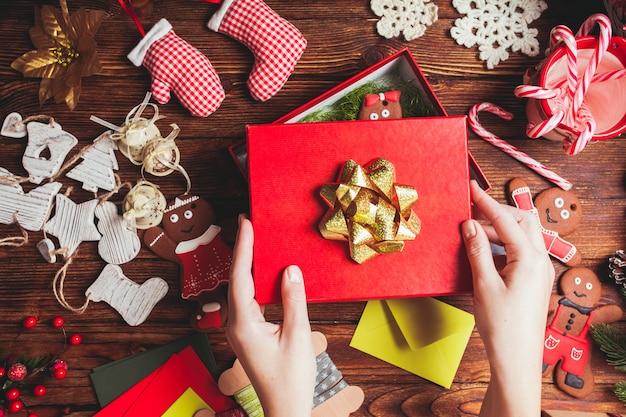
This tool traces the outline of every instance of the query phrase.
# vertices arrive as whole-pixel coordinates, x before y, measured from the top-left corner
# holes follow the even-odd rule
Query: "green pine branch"
[[[607,363],[613,366],[619,371],[626,372],[626,334],[625,334],[613,326],[608,324],[600,324],[598,325],[591,326],[591,333],[593,337],[607,357]],[[622,387],[624,391],[624,397],[626,400],[626,381]]]

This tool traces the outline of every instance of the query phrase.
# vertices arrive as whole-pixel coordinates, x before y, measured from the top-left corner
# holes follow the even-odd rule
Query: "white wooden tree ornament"
[[[157,277],[150,278],[140,285],[136,283],[124,275],[122,270],[118,265],[107,264],[94,283],[86,290],[85,294],[90,300],[98,302],[103,300],[116,310],[121,315],[128,325],[133,326],[139,325],[145,321],[154,307],[168,292],[168,286],[166,281],[161,278]]]
[[[94,140],[94,145],[80,157],[84,160],[66,174],[67,177],[83,183],[82,188],[88,191],[97,192],[98,188],[111,191],[116,187],[116,181],[114,171],[119,169],[117,160],[114,151],[118,149],[116,142],[111,137],[111,131],[107,131]]]
[[[107,201],[102,204],[97,205],[95,211],[95,216],[99,219],[97,227],[102,236],[98,244],[98,251],[103,260],[110,264],[114,264],[119,265],[130,261],[136,257],[140,250],[141,246],[141,241],[135,232],[126,228],[126,223],[123,217],[118,214],[116,205],[111,202]]]
[[[28,143],[22,159],[23,166],[30,175],[31,181],[36,184],[40,184],[44,178],[50,178],[57,174],[70,150],[78,143],[78,139],[69,133],[62,130],[61,126],[57,124],[51,126],[48,123],[34,122],[27,123]]]
[[[55,215],[45,225],[45,229],[59,240],[60,248],[67,248],[67,252],[63,255],[67,258],[71,256],[82,241],[98,241],[101,237],[94,222],[95,209],[99,201],[95,199],[79,204],[75,203],[67,197],[62,194],[56,194],[56,201]]]
[[[52,200],[61,188],[63,184],[56,182],[47,183],[32,190],[25,194],[20,184],[11,184],[0,181],[0,223],[7,224],[13,224],[15,220],[14,216],[17,212],[16,218],[20,226],[29,231],[40,231],[49,215],[52,203]],[[0,167],[0,177],[10,177],[14,176],[4,168]]]
[[[19,123],[23,120],[21,115],[16,112],[12,112],[5,117],[0,133],[2,136],[14,138],[22,138],[27,136],[27,132],[25,124]]]

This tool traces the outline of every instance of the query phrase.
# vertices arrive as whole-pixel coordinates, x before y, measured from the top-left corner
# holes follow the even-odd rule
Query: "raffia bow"
[[[319,224],[319,230],[324,238],[332,240],[348,240],[351,258],[360,264],[379,254],[384,254],[402,251],[405,240],[414,240],[420,232],[421,224],[419,217],[411,210],[418,197],[417,192],[413,186],[395,184],[395,169],[392,163],[382,158],[378,158],[363,168],[351,159],[344,163],[338,182],[323,185],[320,194],[329,207],[329,209]]]

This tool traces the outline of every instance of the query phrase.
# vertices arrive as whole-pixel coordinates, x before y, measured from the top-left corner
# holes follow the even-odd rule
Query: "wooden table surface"
[[[176,142],[181,152],[181,162],[191,178],[193,192],[213,203],[219,220],[226,220],[248,210],[247,185],[228,154],[228,147],[244,138],[244,125],[268,123],[303,104],[384,57],[404,47],[409,47],[446,110],[452,115],[464,115],[477,102],[490,101],[512,111],[516,118],[505,123],[490,115],[483,116],[484,125],[571,181],[585,213],[580,228],[567,238],[583,253],[583,264],[606,280],[608,257],[626,245],[626,166],[619,138],[591,145],[576,157],[564,155],[560,143],[525,137],[525,102],[512,95],[525,70],[543,59],[515,53],[491,71],[478,58],[477,49],[460,46],[450,37],[450,29],[459,15],[449,1],[433,1],[439,8],[437,20],[422,37],[408,43],[402,39],[387,40],[376,33],[376,18],[366,0],[267,1],[269,6],[300,29],[309,44],[294,73],[279,94],[266,103],[254,102],[244,85],[254,58],[242,44],[207,29],[206,23],[218,6],[196,0],[135,0],[140,19],[146,29],[165,16],[179,35],[208,56],[220,76],[228,95],[217,112],[205,119],[192,117],[175,99],[159,108],[167,123],[177,123],[182,130]],[[67,415],[78,417],[93,415],[99,408],[88,375],[93,368],[192,333],[188,320],[196,304],[180,299],[177,266],[154,255],[144,246],[135,260],[123,265],[123,272],[138,283],[157,275],[167,280],[171,290],[142,325],[130,328],[107,303],[91,303],[82,315],[65,310],[53,296],[52,281],[63,263],[47,264],[34,246],[43,238],[42,232],[29,232],[27,244],[17,248],[0,248],[0,350],[5,354],[41,355],[62,350],[63,335],[49,324],[54,316],[64,316],[66,333],[80,333],[84,342],[64,353],[70,372],[64,381],[50,380],[45,397],[26,396],[25,401],[40,417]],[[97,137],[104,129],[89,119],[92,114],[119,125],[150,87],[150,76],[143,67],[134,67],[126,56],[139,40],[139,33],[117,2],[110,0],[68,1],[72,12],[82,5],[108,12],[95,38],[103,70],[100,74],[83,79],[79,103],[73,112],[51,100],[40,107],[38,101],[39,79],[26,79],[9,66],[14,59],[33,48],[28,36],[37,4],[60,5],[53,1],[14,0],[3,2],[0,23],[0,119],[14,111],[26,116],[45,114],[52,117],[81,141],[70,155]],[[363,387],[366,400],[355,416],[476,416],[490,376],[482,341],[474,329],[451,389],[445,389],[349,347],[349,343],[363,309],[364,301],[341,304],[313,304],[309,309],[313,329],[326,333],[329,353],[350,384]],[[586,399],[574,399],[558,390],[549,378],[544,378],[543,406],[547,409],[626,413],[626,409],[612,393],[614,384],[626,376],[608,365],[598,347],[594,347],[592,362],[597,386]],[[491,195],[505,203],[505,184],[514,177],[524,177],[535,194],[552,184],[470,132],[469,146],[493,186]],[[70,305],[80,306],[84,299],[82,295],[104,266],[94,241],[81,244],[67,272],[64,293]],[[560,1],[548,1],[549,8],[530,27],[537,27],[541,50],[547,49],[549,30],[558,23],[576,29],[590,13],[604,10],[601,1]],[[26,140],[1,138],[0,165],[17,175],[27,175],[20,163]],[[208,334],[220,371],[229,367],[234,357],[221,329]],[[148,177],[158,185],[168,200],[186,191],[183,176]],[[135,182],[140,178],[140,169],[119,155],[121,180]],[[93,197],[66,177],[62,192],[73,186],[72,199],[79,203]],[[445,301],[472,313],[472,296],[442,297]],[[38,316],[40,324],[34,330],[24,331],[20,323],[28,315]],[[21,235],[15,225],[0,225],[0,238]],[[267,319],[280,320],[280,307],[268,308]],[[555,261],[557,275],[566,269]],[[120,204],[123,192],[110,199]],[[615,324],[625,330],[626,321]]]

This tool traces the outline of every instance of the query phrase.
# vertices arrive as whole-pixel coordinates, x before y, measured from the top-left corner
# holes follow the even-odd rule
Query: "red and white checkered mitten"
[[[220,8],[214,14],[208,23],[208,27],[213,31],[225,34],[241,42],[251,50],[255,59],[247,84],[249,90],[253,98],[260,101],[266,101],[275,95],[283,86],[293,71],[297,62],[306,48],[307,42],[297,28],[281,17],[261,0],[224,0]]]
[[[150,73],[152,77],[152,92],[156,100],[163,105],[170,101],[170,91],[174,92],[183,106],[187,108],[193,116],[205,117],[216,111],[225,97],[225,93],[218,75],[206,56],[184,40],[175,34],[170,23],[162,18],[144,37],[128,56],[129,60],[136,66],[143,65]]]

